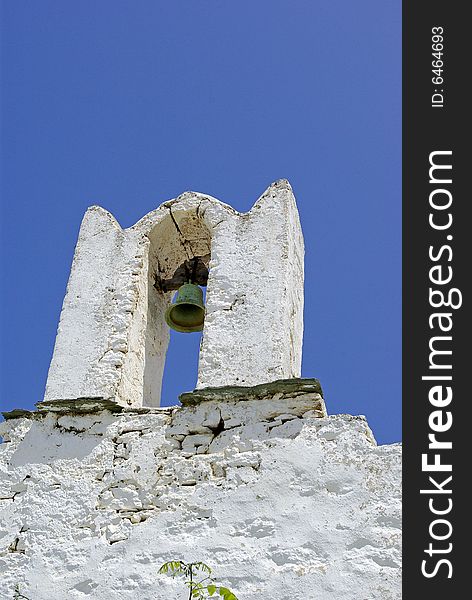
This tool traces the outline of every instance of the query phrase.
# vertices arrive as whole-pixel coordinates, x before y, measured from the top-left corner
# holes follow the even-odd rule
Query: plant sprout
[[[29,600],[29,598],[22,594],[20,590],[20,586],[18,583],[15,587],[14,592],[14,600],[21,599]]]
[[[238,600],[236,596],[228,588],[215,584],[211,574],[212,570],[209,566],[202,562],[186,563],[180,560],[178,561],[170,561],[163,564],[159,570],[159,574],[168,574],[172,577],[180,576],[185,578],[184,584],[189,588],[188,600],[197,600],[210,598],[216,594],[225,600]]]

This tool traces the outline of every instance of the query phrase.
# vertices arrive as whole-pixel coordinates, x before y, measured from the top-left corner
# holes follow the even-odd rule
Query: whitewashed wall
[[[31,600],[152,600],[185,598],[186,594],[178,582],[156,573],[166,560],[204,561],[213,567],[216,578],[234,590],[240,600],[400,600],[401,499],[400,445],[378,447],[363,417],[327,416],[318,381],[299,379],[303,328],[303,239],[294,198],[287,180],[272,184],[246,215],[210,197],[190,191],[160,207],[124,231],[110,214],[96,206],[88,210],[83,220],[60,321],[44,399],[36,412],[12,411],[0,428],[5,441],[0,446],[0,598],[12,598],[16,585]],[[179,265],[193,256],[207,256],[209,271],[206,313],[200,356],[197,391],[181,396],[184,407],[159,408],[161,379],[169,336],[163,315],[172,295],[154,288],[155,273],[170,279]]]
[[[11,598],[15,584],[32,600],[70,599],[119,600],[185,598],[183,586],[157,573],[159,566],[168,559],[203,560],[214,568],[215,576],[234,590],[240,600],[276,599],[281,600],[400,600],[401,490],[400,445],[378,447],[363,417],[326,416],[319,394],[304,393],[245,400],[221,399],[179,409],[142,409],[115,414],[105,411],[80,416],[46,411],[10,420],[0,425],[6,442],[0,446],[1,531],[0,536],[0,598]]]

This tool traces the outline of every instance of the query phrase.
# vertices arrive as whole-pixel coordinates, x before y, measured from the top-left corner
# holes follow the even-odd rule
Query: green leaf
[[[193,567],[197,570],[210,574],[212,570],[211,569],[209,566],[202,562],[195,562],[197,563],[193,563]]]
[[[207,565],[200,561],[193,563],[186,563],[181,560],[173,560],[165,563],[159,568],[159,573],[170,574],[173,578],[179,575],[191,579],[184,582],[191,594],[192,598],[204,600],[202,599],[213,596],[217,591],[222,600],[238,600],[236,596],[228,588],[221,586],[216,586],[213,582],[213,578],[209,576],[213,570]],[[194,581],[197,570],[208,575],[199,581]],[[212,583],[203,583],[208,581]]]
[[[181,561],[171,561],[169,565],[171,572],[173,578],[177,575],[185,573],[185,565],[186,564]]]
[[[165,562],[161,567],[160,566],[159,573],[167,573],[169,569],[169,562]]]
[[[224,587],[220,587],[218,591],[219,591],[220,596],[226,600],[238,600],[236,597],[228,588]]]

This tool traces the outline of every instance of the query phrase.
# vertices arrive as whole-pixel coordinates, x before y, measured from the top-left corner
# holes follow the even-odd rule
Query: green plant
[[[211,574],[212,570],[209,566],[202,562],[186,563],[180,560],[178,561],[170,561],[163,564],[159,570],[159,574],[168,574],[173,577],[179,576],[187,578],[184,583],[189,587],[189,593],[188,600],[205,599],[213,596],[217,594],[225,600],[238,600],[236,596],[228,588],[221,586],[215,584]],[[205,575],[202,580],[197,578],[202,575]]]

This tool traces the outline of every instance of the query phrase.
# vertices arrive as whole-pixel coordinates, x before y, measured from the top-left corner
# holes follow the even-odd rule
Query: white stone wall
[[[5,440],[0,447],[0,598],[12,598],[15,584],[32,600],[127,600],[162,600],[186,598],[184,589],[176,580],[156,574],[160,565],[169,559],[202,560],[214,568],[215,577],[234,590],[240,600],[400,600],[401,482],[400,445],[378,447],[364,418],[343,415],[326,417],[321,397],[314,392],[238,401],[223,398],[181,408],[138,410],[116,413],[101,411],[82,415],[46,411],[8,420],[0,426]]]
[[[125,406],[159,406],[162,376],[169,335],[164,319],[164,312],[173,294],[160,292],[153,285],[156,272],[169,279],[183,262],[195,256],[209,256],[209,272],[206,312],[199,362],[197,387],[233,385],[249,385],[300,376],[303,326],[303,238],[293,193],[287,180],[280,180],[271,185],[248,213],[242,214],[208,195],[190,192],[164,203],[133,226],[123,230],[112,216],[99,206],[90,208],[83,219],[62,311],[44,399],[48,402],[81,399],[113,399]]]

